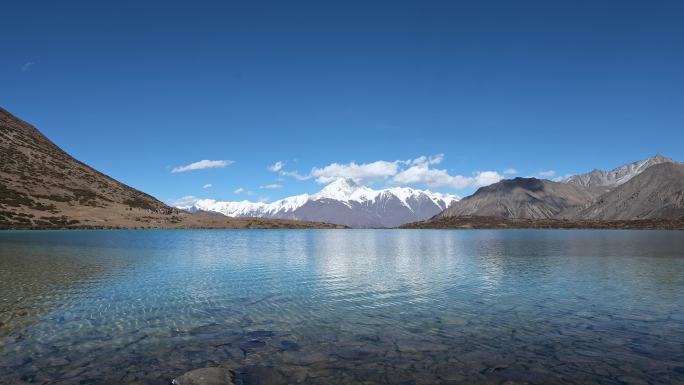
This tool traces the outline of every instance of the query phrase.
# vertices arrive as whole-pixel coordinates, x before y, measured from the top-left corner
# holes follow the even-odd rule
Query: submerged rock
[[[248,336],[254,338],[261,338],[272,337],[276,334],[272,331],[264,330],[254,330],[256,331],[251,331],[247,333]]]
[[[279,385],[288,383],[284,376],[279,371],[272,367],[261,365],[251,365],[235,370],[236,383],[239,385]]]
[[[186,373],[178,377],[172,381],[172,385],[234,385],[231,373],[229,370],[216,367],[206,368],[196,369]]]
[[[240,343],[240,348],[244,351],[258,349],[262,348],[266,346],[266,342],[258,339],[252,339],[247,341]]]
[[[300,345],[293,341],[288,340],[284,340],[282,341],[281,342],[281,349],[284,351],[296,351],[300,349]]]

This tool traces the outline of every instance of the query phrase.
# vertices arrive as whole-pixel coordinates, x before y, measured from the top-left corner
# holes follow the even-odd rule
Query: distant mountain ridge
[[[393,227],[434,217],[439,219],[472,217],[541,220],[579,220],[594,224],[601,221],[660,220],[684,221],[684,166],[661,155],[621,166],[610,171],[597,170],[568,178],[561,182],[528,178],[505,180],[479,189],[472,195],[461,200],[458,196],[408,188],[398,187],[376,190],[356,183],[350,179],[338,179],[314,195],[302,194],[270,203],[243,202],[225,202],[203,199],[181,209],[171,207],[92,168],[67,154],[32,126],[0,108],[0,228],[47,228],[80,227],[115,228],[256,227],[331,227],[320,223],[307,223],[302,221],[324,222],[356,227]],[[203,215],[191,215],[188,211]]]
[[[193,205],[178,207],[190,211],[209,211],[218,212],[231,217],[258,217],[292,219],[324,222],[364,228],[375,227],[395,227],[405,223],[427,219],[437,214],[459,200],[459,196],[401,187],[376,190],[358,184],[351,179],[341,178],[324,187],[320,192],[311,195],[303,194],[286,198],[270,203],[243,201],[218,201],[210,199],[197,200]]]
[[[437,216],[442,217],[477,216],[508,218],[543,219],[552,218],[569,208],[583,205],[589,202],[593,196],[584,189],[570,184],[532,178],[516,178],[501,181],[488,186],[479,188],[473,195],[464,198]]]
[[[652,157],[620,166],[609,171],[605,171],[596,169],[584,174],[576,175],[565,178],[563,182],[586,188],[590,192],[597,196],[609,191],[622,184],[627,182],[653,165],[664,163],[677,163],[671,159],[658,154]]]
[[[611,191],[601,196],[590,205],[572,216],[584,219],[601,220],[650,219],[671,219],[684,218],[684,165],[677,164],[672,162],[665,162],[653,165]]]
[[[595,221],[664,220],[684,220],[684,166],[671,159],[658,155],[651,158],[627,164],[607,172],[596,170],[589,173],[571,177],[561,182],[555,182],[533,178],[518,178],[502,181],[479,189],[472,195],[463,199],[432,219],[438,227],[443,227],[449,223],[460,226],[466,223],[496,223],[484,221],[479,218],[524,219],[548,220],[552,219],[581,221],[585,224],[595,225]],[[450,223],[448,218],[455,218]],[[627,226],[623,222],[619,226]]]

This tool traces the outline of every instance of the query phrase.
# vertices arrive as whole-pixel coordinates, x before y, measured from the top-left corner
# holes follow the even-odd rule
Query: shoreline
[[[380,228],[354,228],[342,225],[328,224],[323,224],[319,226],[312,226],[308,223],[300,226],[274,226],[270,225],[256,226],[188,227],[100,227],[96,226],[78,227],[6,227],[0,228],[0,232],[29,231],[45,232],[50,231],[122,231],[197,230],[661,230],[684,231],[684,220],[662,221],[604,221],[600,222],[590,221],[548,220],[523,220],[519,219],[511,220],[485,218],[484,220],[474,220],[470,218],[460,218],[456,220],[415,222],[396,227]]]
[[[311,230],[332,229],[349,229],[349,227],[342,225],[329,224],[321,223],[303,222],[300,224],[289,224],[285,225],[268,223],[255,225],[251,224],[244,226],[181,226],[167,227],[163,226],[157,227],[138,227],[116,226],[83,226],[61,227],[42,227],[38,226],[24,227],[0,227],[0,232],[15,231],[80,231],[94,231],[101,230],[124,231],[142,231],[165,230],[300,230],[307,229]]]
[[[684,218],[676,219],[652,219],[618,220],[601,221],[593,220],[549,219],[498,218],[494,217],[467,216],[463,217],[440,218],[421,222],[408,223],[399,227],[403,229],[576,229],[599,230],[684,230]]]

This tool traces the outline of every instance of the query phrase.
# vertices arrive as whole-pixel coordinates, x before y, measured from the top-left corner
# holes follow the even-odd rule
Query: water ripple
[[[170,378],[190,369],[229,361],[242,365],[262,363],[293,383],[303,379],[308,383],[456,383],[639,383],[663,384],[684,382],[684,236],[683,232],[565,231],[178,231],[0,232],[0,384],[27,381],[38,383],[167,383]]]

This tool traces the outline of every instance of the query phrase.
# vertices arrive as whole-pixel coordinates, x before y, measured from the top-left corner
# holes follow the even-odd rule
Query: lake
[[[468,383],[497,384],[684,384],[684,231],[545,230],[174,230],[166,231],[0,231],[0,384],[168,384],[172,378],[195,368],[221,365],[235,370],[236,381],[245,384],[305,383],[310,384],[445,384]]]

